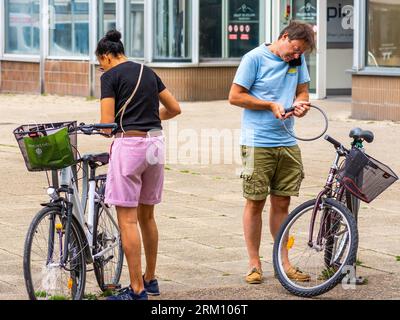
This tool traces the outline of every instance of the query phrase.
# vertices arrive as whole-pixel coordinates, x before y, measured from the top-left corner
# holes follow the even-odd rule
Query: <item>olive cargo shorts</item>
[[[243,170],[241,174],[243,181],[243,194],[246,199],[255,200],[265,200],[269,194],[280,196],[298,196],[301,183],[304,177],[303,167],[301,157],[301,152],[299,147],[296,145],[291,147],[257,147],[241,146],[241,152],[243,164]]]

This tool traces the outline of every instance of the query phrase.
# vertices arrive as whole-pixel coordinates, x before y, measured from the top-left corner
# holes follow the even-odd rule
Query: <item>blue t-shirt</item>
[[[297,86],[310,81],[310,79],[304,56],[301,57],[302,61],[301,66],[295,67],[290,67],[288,63],[284,61],[279,57],[272,53],[265,43],[249,52],[243,57],[233,82],[247,89],[251,95],[260,100],[269,101],[279,103],[286,109],[290,108],[293,104],[295,97]],[[289,135],[285,130],[280,120],[275,118],[274,114],[269,110],[254,110],[244,109],[242,118],[241,145],[260,147],[268,147],[293,146],[297,144],[296,139]],[[293,132],[294,117],[285,120],[286,127]]]

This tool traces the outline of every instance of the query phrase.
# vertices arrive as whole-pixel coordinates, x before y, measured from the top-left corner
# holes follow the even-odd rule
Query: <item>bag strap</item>
[[[141,82],[144,66],[142,63],[137,83],[135,88],[131,95],[122,107],[115,116],[115,118],[120,114],[121,114],[120,121],[120,125],[123,132],[125,133],[125,131],[123,128],[122,122],[125,111],[127,107],[130,103],[135,95],[138,89]]]

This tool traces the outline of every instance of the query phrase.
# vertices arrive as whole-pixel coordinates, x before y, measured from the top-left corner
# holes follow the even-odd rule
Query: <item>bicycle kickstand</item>
[[[354,268],[356,281],[355,284],[358,285],[366,285],[368,282],[368,280],[362,276],[357,276],[357,270],[356,265]]]

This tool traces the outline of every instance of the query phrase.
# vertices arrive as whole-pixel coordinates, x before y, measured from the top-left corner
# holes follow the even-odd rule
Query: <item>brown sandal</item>
[[[310,276],[309,274],[305,273],[299,269],[298,268],[290,267],[289,269],[285,271],[285,272],[289,279],[300,282],[309,282],[311,277]]]

